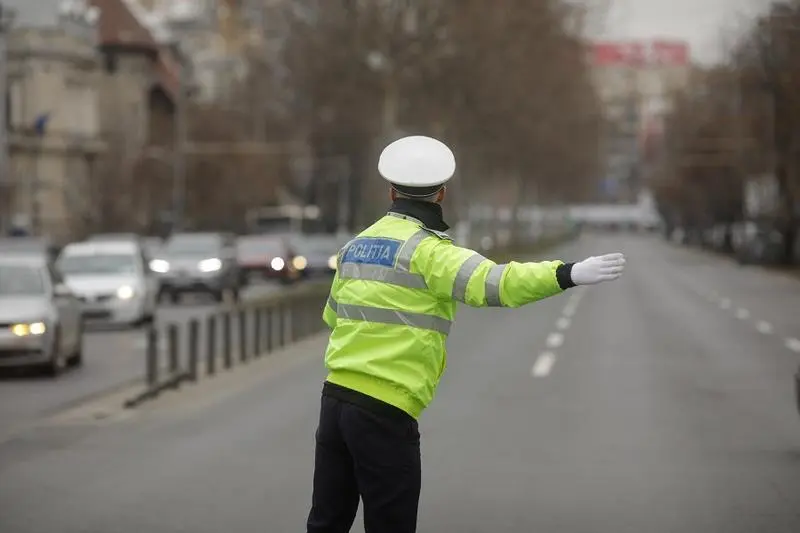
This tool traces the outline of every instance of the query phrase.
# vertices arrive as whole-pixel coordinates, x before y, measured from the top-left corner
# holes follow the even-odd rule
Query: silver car
[[[33,256],[0,256],[0,367],[41,366],[52,375],[57,375],[68,365],[80,365],[82,361],[83,325],[79,303],[46,260]]]
[[[100,242],[88,241],[68,244],[62,251],[57,262],[57,266],[66,283],[81,301],[84,318],[92,323],[100,322],[115,325],[128,325],[135,326],[152,321],[156,312],[158,287],[158,280],[147,268],[145,255],[141,247],[135,242]]]

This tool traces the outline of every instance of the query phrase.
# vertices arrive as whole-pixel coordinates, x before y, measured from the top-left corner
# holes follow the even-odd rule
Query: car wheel
[[[79,337],[76,349],[69,361],[68,364],[73,367],[79,367],[83,365],[83,349],[84,327],[82,322],[79,328]]]
[[[48,376],[53,377],[57,377],[63,372],[67,365],[66,359],[60,349],[60,341],[61,335],[59,329],[56,329],[53,338],[53,343],[51,359],[45,366],[45,370]]]

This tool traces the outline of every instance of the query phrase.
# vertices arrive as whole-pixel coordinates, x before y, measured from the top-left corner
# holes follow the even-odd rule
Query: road
[[[653,236],[586,236],[557,251],[561,257],[573,258],[620,249],[630,258],[625,277],[614,284],[582,289],[516,310],[461,310],[449,344],[449,364],[436,401],[422,417],[423,487],[419,531],[474,532],[564,531],[574,533],[797,533],[800,529],[800,418],[795,410],[791,378],[800,361],[800,286],[798,282],[753,268],[743,269],[724,259],[662,243]],[[253,364],[239,375],[222,376],[165,398],[134,413],[108,422],[54,422],[0,444],[0,530],[5,533],[74,532],[205,532],[303,531],[309,496],[324,339],[317,338]],[[353,531],[361,532],[360,517]]]
[[[143,376],[145,369],[144,361],[146,342],[144,328],[124,329],[92,328],[84,337],[84,364],[82,368],[68,371],[54,380],[36,373],[4,370],[0,376],[0,435],[18,426],[60,410],[72,404],[123,385]],[[192,318],[204,317],[220,307],[198,297],[177,305],[163,306],[157,311],[157,323],[183,323]],[[264,284],[248,288],[243,294],[244,299],[256,298],[280,290],[278,285]]]

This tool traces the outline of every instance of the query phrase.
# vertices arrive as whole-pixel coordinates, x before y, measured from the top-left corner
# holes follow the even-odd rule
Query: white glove
[[[615,280],[620,277],[623,271],[625,263],[625,259],[623,253],[613,253],[600,256],[593,256],[574,264],[571,270],[571,277],[574,284],[579,285],[591,285],[606,281],[610,281]]]

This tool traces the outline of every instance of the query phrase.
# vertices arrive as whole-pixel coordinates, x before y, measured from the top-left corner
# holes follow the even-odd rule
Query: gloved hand
[[[625,259],[623,253],[613,253],[600,256],[593,256],[586,259],[573,265],[571,271],[571,277],[574,284],[579,285],[591,285],[606,281],[616,280],[622,273],[625,263]]]

